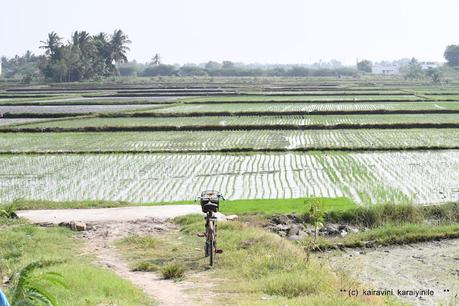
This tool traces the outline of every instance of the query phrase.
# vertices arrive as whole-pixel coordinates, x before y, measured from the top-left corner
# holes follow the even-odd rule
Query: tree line
[[[54,32],[49,33],[47,38],[39,48],[44,49],[44,54],[37,56],[28,51],[22,56],[16,56],[10,59],[3,57],[1,58],[5,77],[15,77],[19,76],[27,81],[42,78],[47,81],[58,82],[70,82],[100,78],[120,74],[116,66],[127,61],[127,53],[130,49],[127,45],[131,43],[127,35],[121,30],[115,30],[111,35],[102,32],[93,36],[85,31],[75,31],[67,42],[63,42],[63,38]]]
[[[127,62],[127,52],[129,48],[127,45],[131,43],[126,34],[121,30],[116,30],[110,35],[102,32],[96,35],[91,35],[85,31],[75,31],[72,35],[70,40],[66,44],[62,43],[62,39],[54,32],[49,33],[46,41],[42,41],[43,45],[39,48],[45,49],[45,55],[41,57],[39,68],[45,79],[60,82],[69,82],[89,79],[117,74],[116,64]]]
[[[100,33],[93,35],[85,31],[74,31],[69,40],[64,42],[63,38],[54,32],[49,33],[46,40],[41,42],[40,48],[44,50],[44,54],[36,56],[28,50],[24,55],[11,58],[1,57],[4,78],[20,79],[25,83],[35,80],[41,80],[53,82],[69,82],[87,80],[96,80],[104,77],[115,76],[135,76],[146,77],[169,76],[254,77],[328,77],[355,76],[359,73],[372,73],[372,63],[366,59],[357,63],[357,69],[336,65],[325,67],[320,65],[312,67],[301,65],[257,66],[240,64],[229,61],[218,62],[210,61],[204,64],[170,65],[162,64],[160,54],[155,54],[150,63],[144,64],[128,61],[127,54],[130,50],[128,46],[131,42],[126,34],[121,30],[115,30],[112,34]],[[439,82],[441,75],[441,69],[430,69],[424,72],[415,58],[401,68],[402,74],[408,79],[430,78],[435,82]],[[445,49],[444,56],[447,61],[447,66],[459,71],[459,45],[450,45]]]
[[[199,76],[222,77],[268,77],[272,76],[277,77],[312,77],[331,76],[335,77],[346,76],[354,76],[358,72],[353,68],[348,67],[330,68],[310,68],[301,66],[275,67],[252,67],[248,65],[239,64],[228,61],[220,63],[211,61],[205,64],[199,65],[193,65],[191,64],[179,66],[180,65],[155,64],[151,63],[146,65],[133,62],[120,65],[119,69],[121,76],[138,76],[145,77],[168,76]]]

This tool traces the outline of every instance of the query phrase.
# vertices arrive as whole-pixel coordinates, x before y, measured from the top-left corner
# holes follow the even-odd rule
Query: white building
[[[435,62],[429,62],[423,61],[425,62],[419,62],[419,63],[421,66],[422,70],[428,70],[430,68],[437,68],[441,65],[439,63]]]
[[[400,66],[397,64],[374,64],[372,67],[372,74],[392,75],[396,75],[400,74]]]

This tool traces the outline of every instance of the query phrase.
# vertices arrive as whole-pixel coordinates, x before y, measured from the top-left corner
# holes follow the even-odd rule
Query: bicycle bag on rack
[[[206,192],[202,192],[200,199],[201,208],[204,213],[213,212],[218,212],[219,208],[219,200],[220,200],[218,192],[212,191],[204,191]]]

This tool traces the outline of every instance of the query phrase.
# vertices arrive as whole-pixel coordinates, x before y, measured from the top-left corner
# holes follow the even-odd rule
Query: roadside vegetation
[[[347,198],[313,198],[309,199],[247,200],[227,201],[221,202],[221,211],[226,214],[239,214],[240,221],[220,222],[218,228],[218,244],[225,252],[217,257],[217,264],[212,270],[208,270],[208,261],[203,255],[203,239],[196,236],[204,227],[202,215],[194,215],[176,218],[174,222],[179,228],[152,236],[133,235],[116,242],[116,246],[130,263],[132,270],[158,273],[162,278],[177,281],[185,280],[195,282],[203,281],[202,276],[212,279],[215,284],[210,290],[216,294],[216,303],[236,303],[243,300],[249,305],[257,305],[262,301],[268,305],[288,304],[293,305],[324,305],[349,304],[348,296],[339,289],[360,286],[345,276],[325,268],[318,259],[316,251],[346,247],[365,247],[370,240],[372,246],[408,243],[459,237],[459,204],[451,203],[435,206],[393,205],[377,205],[369,207],[359,207]],[[69,302],[77,300],[90,306],[108,302],[126,305],[149,305],[149,301],[136,289],[108,271],[92,266],[91,257],[82,252],[80,244],[66,228],[41,228],[24,223],[21,219],[2,218],[2,235],[0,239],[1,267],[0,275],[8,276],[36,260],[59,260],[59,263],[43,270],[61,273],[69,289],[53,286],[52,292],[62,305],[76,305]],[[293,242],[268,231],[266,227],[270,219],[277,215],[295,216],[304,224],[312,224],[318,228],[330,223],[351,225],[365,230],[347,235],[330,237],[321,235]],[[38,202],[16,201],[13,206],[19,208],[55,208],[122,207],[136,204],[123,202]],[[397,303],[373,297],[353,299],[351,305]],[[310,203],[316,203],[313,216]],[[195,202],[176,202],[172,204],[190,204]]]
[[[218,225],[218,244],[225,252],[217,257],[217,264],[212,270],[208,270],[208,260],[204,258],[202,248],[196,247],[204,244],[203,239],[196,236],[203,228],[203,217],[198,215],[175,218],[175,223],[180,227],[180,231],[162,235],[152,244],[148,238],[128,237],[118,242],[118,247],[132,263],[133,269],[149,266],[148,271],[159,271],[164,278],[185,279],[192,281],[199,281],[199,276],[207,270],[206,279],[211,279],[214,286],[210,289],[217,294],[212,303],[231,304],[243,301],[245,305],[256,305],[262,303],[268,305],[337,305],[363,305],[369,302],[376,305],[384,303],[382,299],[376,298],[366,299],[358,298],[350,302],[345,294],[339,293],[342,285],[350,286],[356,285],[342,275],[337,275],[328,270],[314,258],[307,259],[302,248],[262,229],[239,222],[225,222]],[[175,276],[181,269],[185,270],[184,275]]]
[[[367,247],[384,246],[396,244],[405,244],[453,238],[459,238],[459,203],[447,203],[447,204],[427,206],[403,205],[396,205],[388,204],[354,208],[343,211],[332,211],[324,212],[324,223],[340,224],[356,226],[360,231],[343,235],[321,236],[316,240],[311,237],[304,238],[300,243],[317,251],[322,250],[350,247]],[[313,218],[306,213],[302,218],[307,225]]]
[[[333,249],[364,247],[369,247],[407,244],[425,242],[429,241],[455,238],[459,238],[459,223],[433,226],[426,224],[410,223],[399,225],[388,224],[362,232],[349,235],[343,238],[338,236],[331,238],[319,237],[315,242],[311,249],[317,251],[321,251]],[[311,238],[308,238],[299,243],[308,247],[312,246],[310,242]]]
[[[133,305],[155,305],[141,291],[132,284],[120,278],[108,270],[97,266],[91,263],[94,259],[91,255],[83,250],[82,242],[78,240],[70,230],[62,228],[44,228],[28,224],[23,220],[0,217],[0,279],[7,280],[5,284],[0,285],[12,301],[30,300],[30,294],[38,296],[38,292],[33,293],[33,287],[41,292],[42,298],[48,296],[59,305],[75,306],[80,305]],[[32,305],[41,305],[35,300]],[[64,286],[56,283],[63,282]]]
[[[131,236],[118,242],[117,246],[130,262],[133,270],[159,273],[167,279],[198,281],[204,272],[217,283],[212,289],[217,295],[217,301],[228,303],[244,300],[250,305],[260,304],[261,299],[269,305],[287,304],[292,305],[347,305],[351,302],[339,290],[341,286],[355,288],[360,285],[345,277],[328,270],[319,263],[317,251],[348,247],[371,247],[410,243],[459,237],[459,215],[458,202],[435,206],[394,205],[388,204],[369,207],[357,207],[342,199],[303,199],[291,200],[290,204],[301,205],[303,209],[293,209],[287,205],[283,207],[283,215],[295,216],[305,224],[313,224],[317,229],[332,223],[351,225],[362,228],[361,232],[351,233],[344,237],[337,235],[331,237],[320,234],[316,238],[311,234],[305,239],[297,241],[290,241],[266,230],[267,222],[281,210],[270,211],[269,206],[274,207],[274,202],[268,202],[263,204],[263,200],[222,202],[221,208],[229,213],[238,213],[241,221],[231,222],[220,222],[218,226],[218,243],[225,253],[218,255],[216,267],[208,271],[208,261],[203,255],[203,250],[197,246],[203,245],[203,239],[195,235],[203,231],[203,216],[195,215],[175,218],[175,223],[180,227],[178,231],[152,237],[146,236]],[[385,304],[397,305],[394,300],[373,299],[369,300],[354,299],[351,304]],[[268,212],[250,211],[248,207],[260,207],[264,205]]]

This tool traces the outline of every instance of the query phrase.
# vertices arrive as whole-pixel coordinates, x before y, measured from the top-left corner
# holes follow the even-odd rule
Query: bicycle
[[[215,254],[219,254],[223,253],[223,250],[217,248],[217,219],[214,213],[218,212],[220,199],[224,199],[223,195],[219,192],[214,190],[207,190],[202,192],[200,197],[198,197],[200,200],[202,211],[206,214],[205,219],[206,220],[205,227],[205,232],[203,235],[206,239],[204,250],[205,252],[205,257],[209,257],[210,266],[214,266]]]

